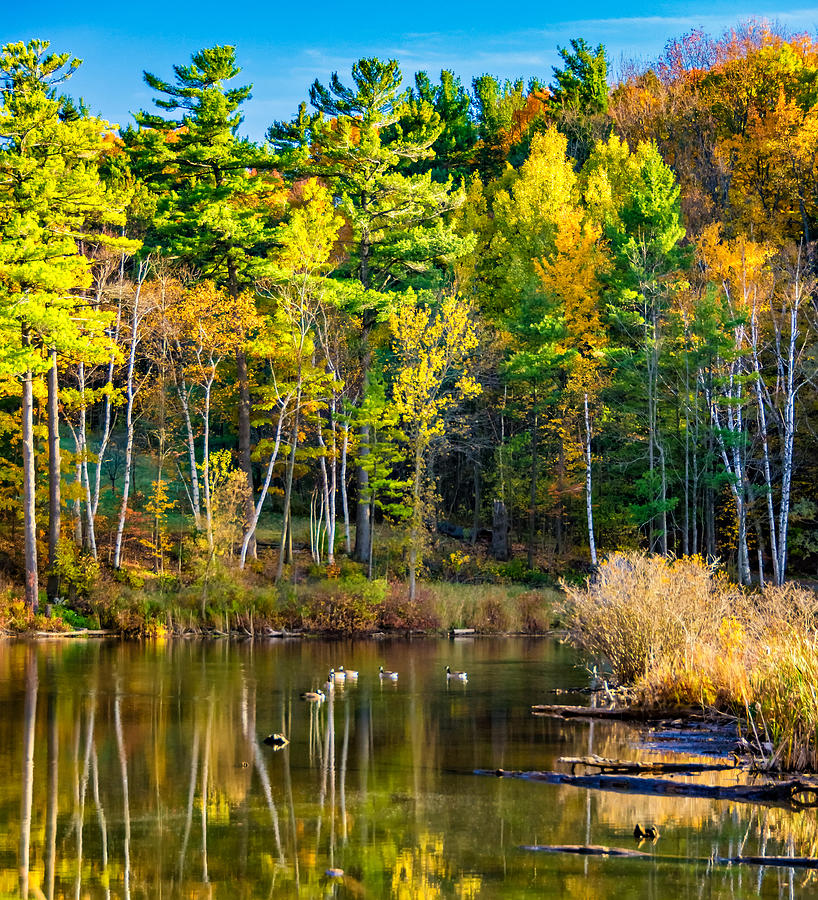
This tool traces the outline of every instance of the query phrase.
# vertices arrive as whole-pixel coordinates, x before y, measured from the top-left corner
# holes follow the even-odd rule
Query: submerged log
[[[570,765],[573,774],[578,766],[600,769],[600,774],[629,774],[649,773],[653,774],[684,773],[697,773],[711,771],[722,771],[736,768],[736,764],[722,763],[672,763],[659,761],[653,762],[634,762],[605,758],[595,755],[580,757],[560,757],[558,762]]]
[[[718,799],[795,809],[818,808],[818,785],[797,779],[780,782],[754,785],[711,785],[637,776],[615,775],[577,775],[548,771],[511,771],[499,769],[495,770],[476,770],[475,774],[517,778],[554,784],[561,784],[622,793]]]
[[[601,708],[551,704],[531,706],[532,714],[540,716],[567,718],[588,718],[633,721],[648,721],[684,718],[690,720],[703,720],[701,709],[689,708],[659,709],[636,707],[627,707]]]
[[[818,869],[818,858],[808,857],[779,857],[757,856],[740,856],[736,857],[716,857],[714,861],[720,864],[742,864],[777,867],[800,868]]]
[[[595,845],[524,845],[519,848],[528,851],[571,854],[593,856],[636,858],[647,858],[665,863],[672,862],[687,864],[697,862],[708,864],[713,863],[724,865],[752,865],[776,867],[818,869],[818,858],[806,857],[743,856],[731,857],[700,858],[681,856],[667,856],[635,850]]]

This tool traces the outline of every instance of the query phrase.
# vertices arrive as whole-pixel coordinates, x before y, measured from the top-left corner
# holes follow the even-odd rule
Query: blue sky
[[[593,0],[581,4],[553,3],[526,6],[480,0],[384,0],[354,4],[316,0],[310,3],[247,0],[243,3],[144,0],[140,3],[95,5],[42,0],[36,4],[7,0],[0,24],[0,43],[36,37],[50,40],[54,50],[68,50],[85,61],[68,90],[85,99],[93,112],[122,125],[132,122],[131,112],[152,106],[152,94],[142,81],[143,69],[168,78],[173,63],[186,63],[194,50],[215,44],[235,44],[242,69],[241,83],[253,83],[253,97],[247,105],[244,132],[259,140],[272,119],[290,119],[314,78],[325,80],[331,72],[348,73],[352,61],[362,56],[397,57],[406,77],[423,68],[435,74],[444,67],[453,69],[468,86],[473,76],[488,72],[503,77],[538,77],[549,81],[558,46],[567,44],[571,36],[606,45],[613,70],[623,58],[655,58],[669,38],[699,26],[714,34],[750,16],[774,20],[793,31],[817,32],[818,7],[799,7],[770,0],[755,8],[736,2],[669,3],[626,0],[617,5]]]

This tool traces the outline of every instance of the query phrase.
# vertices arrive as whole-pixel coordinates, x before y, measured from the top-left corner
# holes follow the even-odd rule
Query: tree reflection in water
[[[0,766],[21,776],[0,782],[0,807],[6,840],[0,843],[0,895],[45,898],[178,896],[247,897],[582,897],[632,893],[639,896],[784,897],[813,885],[810,874],[708,866],[711,854],[818,853],[818,829],[813,816],[694,800],[582,792],[578,789],[473,777],[473,768],[554,768],[559,755],[640,756],[633,731],[617,723],[563,723],[530,717],[529,705],[543,700],[546,688],[574,684],[581,675],[571,651],[551,641],[507,640],[362,642],[172,643],[12,642],[0,645]],[[517,849],[528,843],[597,843],[628,847],[635,820],[661,826],[656,861],[623,862],[536,856]],[[321,705],[298,699],[316,672],[327,671],[340,656],[362,676]],[[438,676],[447,664],[470,671],[470,683],[455,690]],[[403,674],[399,684],[381,686],[376,672],[384,657]],[[273,730],[287,734],[290,744],[276,753],[259,741]],[[691,857],[689,865],[662,863],[661,855]]]

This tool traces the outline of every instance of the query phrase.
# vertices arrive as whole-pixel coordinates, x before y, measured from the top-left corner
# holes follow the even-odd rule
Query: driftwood
[[[563,784],[622,793],[719,799],[794,809],[818,808],[818,785],[797,779],[757,785],[712,785],[624,775],[577,775],[548,771],[511,771],[499,769],[495,770],[477,770],[475,774],[509,777],[555,784]]]
[[[703,718],[701,711],[694,708],[658,709],[635,707],[627,707],[601,708],[551,704],[535,705],[531,707],[533,715],[562,718],[589,718],[613,720],[638,721],[646,721],[676,719],[682,718],[690,720]]]
[[[713,763],[673,763],[657,761],[653,762],[634,762],[605,758],[595,755],[579,757],[560,757],[558,762],[570,765],[572,774],[580,766],[599,769],[600,774],[638,774],[643,773],[658,774],[681,773],[697,773],[711,771],[722,771],[736,768],[735,764]]]
[[[753,865],[777,867],[818,869],[818,858],[806,857],[743,856],[731,857],[716,857],[712,859],[668,856],[628,849],[593,845],[522,845],[520,850],[555,853],[564,853],[588,856],[621,857],[630,858],[649,858],[663,863],[674,862],[688,864],[692,862],[711,863],[726,865]]]

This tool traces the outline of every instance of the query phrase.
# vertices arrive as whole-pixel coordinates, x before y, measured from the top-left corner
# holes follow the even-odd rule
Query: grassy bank
[[[206,581],[198,580],[185,583],[169,577],[157,577],[135,570],[122,571],[116,579],[102,572],[90,586],[69,601],[33,616],[11,586],[0,586],[0,630],[13,633],[38,630],[61,631],[77,628],[108,629],[130,637],[174,633],[209,632],[263,635],[280,631],[348,635],[378,632],[446,632],[455,628],[471,628],[480,633],[544,633],[554,624],[554,610],[562,595],[557,590],[509,584],[470,584],[431,582],[420,585],[415,599],[410,602],[405,581],[368,580],[358,571],[335,577],[306,577],[297,583],[287,582],[277,586],[262,572],[239,572],[233,568],[221,568],[212,573]]]
[[[698,705],[736,715],[743,724],[747,738],[771,770],[818,770],[818,594],[792,584],[753,592],[743,590],[698,557],[670,560],[637,554],[615,554],[603,563],[597,574],[582,587],[566,586],[566,599],[561,611],[573,642],[597,658],[617,683],[631,686],[636,702],[655,706]]]

